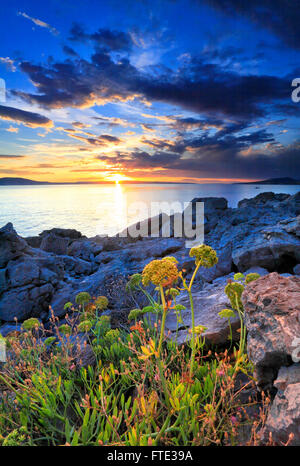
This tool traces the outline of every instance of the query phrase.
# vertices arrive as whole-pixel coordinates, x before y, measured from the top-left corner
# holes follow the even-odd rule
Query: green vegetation
[[[245,353],[245,332],[241,294],[246,283],[259,277],[245,277],[241,274],[235,275],[235,281],[228,284],[225,289],[233,308],[221,311],[220,318],[232,319],[237,311],[241,321],[240,340],[236,346],[232,339],[231,325],[228,347],[215,353],[205,345],[205,326],[195,326],[192,286],[199,267],[211,267],[217,263],[216,252],[204,245],[191,249],[190,255],[195,258],[195,269],[188,283],[175,258],[170,257],[150,262],[141,274],[133,274],[126,287],[129,293],[144,292],[150,305],[132,310],[129,314],[130,326],[129,330],[112,329],[109,316],[102,314],[109,304],[106,297],[92,297],[83,291],[76,298],[76,305],[67,302],[65,309],[70,312],[63,325],[52,315],[52,332],[47,331],[36,318],[23,322],[23,332],[13,332],[6,339],[9,360],[0,371],[0,445],[124,445],[128,446],[147,445],[238,445],[241,441],[241,428],[248,426],[247,444],[257,444],[257,432],[263,423],[267,400],[258,419],[248,418],[247,409],[257,403],[252,400],[242,401],[241,390],[236,387],[241,374],[248,375],[251,384],[252,367]],[[181,312],[185,308],[175,302],[181,292],[189,293],[192,325],[190,342],[180,346],[174,341],[166,338],[164,331],[167,313],[172,312],[177,320],[177,328],[182,322]],[[151,294],[148,288],[151,284],[156,287]],[[149,315],[156,321],[151,325]]]

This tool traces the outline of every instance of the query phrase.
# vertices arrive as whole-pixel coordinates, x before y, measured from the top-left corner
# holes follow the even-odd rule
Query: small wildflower
[[[202,325],[198,325],[200,326],[195,326],[195,332],[196,334],[200,334],[205,333],[205,332],[207,329],[208,328]]]
[[[79,333],[84,332],[86,333],[90,331],[93,325],[93,323],[89,320],[85,320],[79,324],[77,328]]]
[[[64,325],[61,325],[58,329],[61,334],[65,335],[69,335],[73,332],[72,331],[71,327],[67,324],[62,324]]]
[[[132,331],[136,331],[135,330],[139,333],[144,335],[145,333],[145,331],[142,326],[141,322],[139,322],[134,325],[130,327],[131,332]]]
[[[225,288],[225,292],[229,299],[232,307],[234,308],[232,309],[237,309],[237,306],[242,311],[243,307],[241,299],[242,294],[244,290],[244,286],[240,283],[236,282],[232,282],[227,284]]]
[[[258,279],[259,277],[260,279],[260,275],[257,273],[251,273],[247,274],[247,275],[245,279],[245,283],[247,284]]]
[[[243,281],[245,278],[244,274],[240,273],[236,273],[235,275],[234,273],[234,280],[237,281]]]
[[[190,257],[195,257],[195,262],[197,266],[199,265],[203,267],[208,268],[212,267],[218,263],[218,258],[215,250],[209,246],[202,244],[203,245],[196,246],[191,248],[190,253],[189,252]]]
[[[167,256],[161,259],[163,260],[167,260],[176,263],[174,264],[178,264],[178,261],[175,257],[171,256]]]
[[[142,275],[140,274],[133,274],[130,278],[126,285],[126,291],[134,291],[141,282],[142,280]]]
[[[95,305],[97,309],[102,311],[108,308],[108,302],[109,304],[107,297],[103,296],[98,296],[95,301]]]
[[[25,320],[22,325],[25,330],[32,330],[32,329],[40,327],[41,324],[40,323],[38,319],[34,318],[30,318],[30,319]]]
[[[56,338],[54,337],[48,337],[44,342],[45,346],[51,346],[56,340]]]
[[[224,309],[217,314],[222,318],[232,318],[236,316],[236,315],[233,310],[229,309]]]
[[[131,321],[131,320],[135,320],[143,314],[143,311],[140,309],[134,309],[130,311],[128,316],[128,320]]]
[[[91,299],[91,297],[89,293],[87,292],[81,292],[79,293],[78,293],[75,299],[76,303],[80,305],[83,305],[88,303]]]
[[[64,310],[67,310],[73,307],[73,304],[71,302],[67,302],[64,306]]]
[[[177,289],[175,288],[171,288],[166,290],[165,295],[168,296],[170,295],[173,299],[179,295],[180,293],[181,292]]]

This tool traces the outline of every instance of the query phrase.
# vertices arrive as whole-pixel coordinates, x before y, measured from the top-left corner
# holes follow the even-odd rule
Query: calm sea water
[[[175,206],[175,211],[182,211],[184,207],[184,202],[189,202],[195,197],[226,197],[230,207],[235,207],[240,199],[253,197],[261,192],[272,191],[276,193],[285,193],[294,194],[300,190],[300,186],[282,185],[239,185],[217,184],[152,184],[120,185],[94,185],[4,186],[0,186],[0,227],[11,221],[18,233],[23,236],[37,235],[43,230],[55,227],[68,228],[74,228],[89,236],[100,234],[114,234],[135,222],[151,216],[150,204],[156,202],[180,203]],[[167,213],[167,205],[161,209]]]

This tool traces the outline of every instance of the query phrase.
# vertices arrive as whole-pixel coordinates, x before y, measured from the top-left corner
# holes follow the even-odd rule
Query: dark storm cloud
[[[286,44],[294,48],[300,48],[300,8],[299,1],[293,0],[207,0],[203,0],[209,5],[216,9],[221,10],[233,18],[236,13],[242,15],[262,27],[268,29],[283,40]],[[199,3],[199,0],[193,0]]]
[[[169,173],[177,170],[189,176],[194,176],[214,178],[225,178],[234,179],[247,177],[249,179],[261,179],[269,177],[288,176],[293,177],[300,172],[300,141],[285,147],[274,147],[272,151],[262,150],[248,155],[242,154],[228,146],[224,144],[203,146],[201,151],[188,157],[166,152],[158,152],[152,155],[146,152],[140,151],[135,151],[131,153],[120,153],[112,157],[106,156],[98,156],[97,159],[126,170],[127,175],[136,170],[159,169],[169,170]]]
[[[284,99],[290,99],[290,83],[288,79],[265,75],[240,75],[234,72],[225,71],[217,65],[207,64],[199,59],[195,59],[178,71],[161,72],[154,80],[152,75],[142,73],[125,58],[117,62],[113,61],[109,54],[102,52],[97,52],[92,57],[91,62],[81,59],[59,63],[54,63],[47,66],[37,66],[28,62],[21,63],[21,69],[35,85],[38,93],[34,94],[16,91],[11,91],[16,95],[32,103],[51,108],[60,108],[68,106],[79,107],[87,107],[97,104],[114,101],[123,101],[137,97],[144,99],[163,102],[199,113],[216,114],[247,118],[251,118],[264,115],[265,110],[264,106],[269,103],[284,103]]]
[[[69,40],[76,42],[82,42],[91,41],[98,47],[115,51],[129,50],[132,46],[132,41],[130,35],[121,31],[113,31],[109,29],[99,29],[97,32],[90,34],[85,31],[82,25],[74,23],[71,29],[70,34]]]
[[[164,152],[157,152],[152,155],[144,151],[140,151],[136,150],[131,152],[130,154],[124,153],[119,153],[114,157],[97,155],[96,159],[102,161],[109,163],[113,163],[117,165],[125,167],[130,170],[131,169],[146,169],[158,167],[171,167],[177,163],[180,159],[180,155],[172,153]]]
[[[34,128],[35,127],[53,127],[53,122],[49,119],[37,113],[30,112],[12,107],[9,107],[0,105],[0,118],[13,121],[22,123],[26,126]]]

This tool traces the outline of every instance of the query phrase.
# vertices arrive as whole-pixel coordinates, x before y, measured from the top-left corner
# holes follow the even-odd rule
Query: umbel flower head
[[[81,292],[79,293],[78,293],[75,299],[76,303],[80,305],[83,305],[88,303],[91,299],[91,297],[89,293],[87,292]]]
[[[151,283],[157,286],[164,286],[162,287],[170,286],[177,281],[179,274],[176,263],[175,263],[173,257],[172,259],[168,257],[160,260],[154,260],[147,264],[144,269],[142,273],[142,282],[145,287]]]
[[[41,324],[40,323],[38,319],[34,318],[30,318],[26,320],[25,320],[22,325],[25,330],[31,330],[40,327]]]
[[[195,258],[195,264],[198,265],[208,268],[212,267],[218,263],[218,258],[215,250],[209,246],[203,244],[198,246],[192,247],[189,254],[190,256]]]
[[[103,296],[98,296],[95,301],[95,304],[98,310],[103,310],[107,309],[109,303],[107,297]]]

